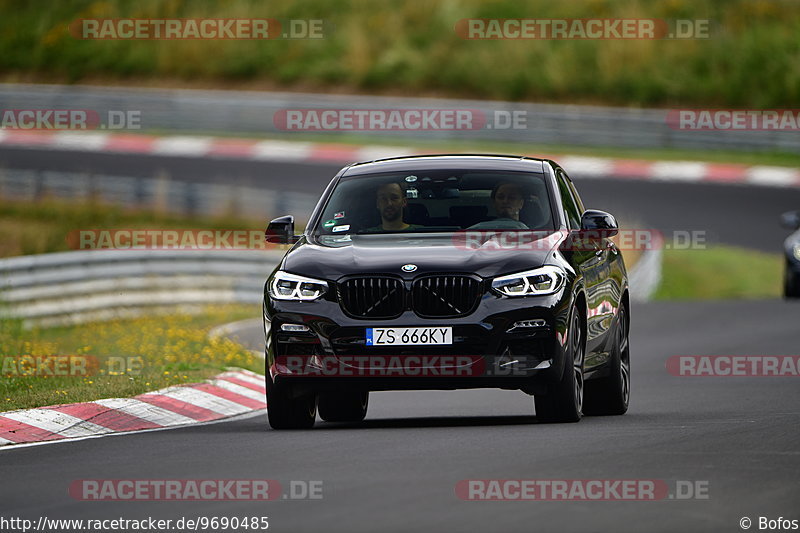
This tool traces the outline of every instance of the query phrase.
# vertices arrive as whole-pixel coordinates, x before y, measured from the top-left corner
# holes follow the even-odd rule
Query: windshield
[[[555,230],[546,183],[542,174],[520,172],[431,170],[400,173],[387,173],[345,178],[336,186],[313,232],[317,235],[379,234],[407,232],[452,232],[468,229],[491,230]]]

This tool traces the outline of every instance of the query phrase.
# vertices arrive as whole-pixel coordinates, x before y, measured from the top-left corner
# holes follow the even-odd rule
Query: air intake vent
[[[374,318],[386,319],[395,318],[401,315],[404,309],[405,299],[405,290],[403,282],[399,279],[388,277],[366,277],[364,278],[354,278],[341,282],[338,286],[338,293],[340,305],[344,312],[351,316],[359,318]]]
[[[472,312],[478,304],[481,292],[481,282],[471,277],[459,275],[452,275],[448,276],[430,276],[417,279],[412,286],[412,298],[414,310],[419,316],[427,318],[440,318],[465,316]]]

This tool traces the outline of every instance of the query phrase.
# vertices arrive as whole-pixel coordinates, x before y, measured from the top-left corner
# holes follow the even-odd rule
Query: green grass
[[[263,373],[263,363],[239,345],[227,340],[209,340],[205,334],[211,326],[244,318],[260,316],[260,308],[240,305],[226,305],[207,309],[196,315],[180,314],[103,322],[58,328],[24,329],[22,320],[0,319],[0,411],[64,403],[87,401],[109,397],[127,397],[175,384],[202,381],[229,366],[239,366]],[[93,202],[77,203],[47,198],[39,203],[0,201],[0,257],[71,250],[66,237],[72,229],[133,229],[262,229],[262,221],[250,221],[232,216],[213,218],[179,216],[152,211],[134,210]],[[97,361],[100,369],[88,376],[19,376],[19,356],[41,356],[64,355],[88,356],[90,362]],[[108,368],[109,357],[142,357],[142,373],[111,375],[99,371]]]
[[[94,202],[79,202],[51,199],[35,202],[19,202],[0,199],[0,257],[67,251],[71,249],[68,237],[72,230],[109,229],[219,229],[230,230],[263,229],[263,221],[246,220],[233,215],[214,218],[179,216],[147,210],[135,210]]]
[[[782,292],[783,259],[781,255],[759,252],[737,247],[718,246],[703,250],[665,250],[663,258],[663,273],[661,283],[654,297],[657,300],[700,300],[778,298]]]
[[[22,327],[21,321],[4,319],[0,323],[0,411],[86,401],[115,397],[128,397],[177,384],[198,382],[221,372],[228,367],[241,367],[263,374],[263,361],[238,344],[227,339],[208,339],[207,332],[210,327],[225,322],[260,316],[257,306],[227,305],[210,307],[199,315],[175,315],[110,321],[65,327],[27,330]],[[59,356],[76,356],[87,371],[76,371],[69,375],[46,376],[42,366],[37,374],[30,366],[24,366],[21,357],[27,355],[36,357]]]
[[[642,0],[545,1],[459,0],[436,2],[421,0],[317,0],[313,1],[201,0],[76,0],[69,2],[0,0],[0,78],[4,81],[92,82],[311,90],[468,97],[509,100],[597,103],[630,106],[711,106],[756,108],[785,107],[800,100],[800,10],[793,1],[777,0],[671,0],[665,3]],[[330,30],[324,39],[290,40],[77,40],[68,33],[67,25],[80,18],[205,18],[234,18],[323,19]],[[711,38],[687,40],[462,40],[454,31],[455,22],[469,18],[614,18],[711,19]]]

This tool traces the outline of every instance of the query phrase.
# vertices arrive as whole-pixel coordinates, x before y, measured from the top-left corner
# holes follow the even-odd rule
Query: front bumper
[[[347,389],[354,390],[402,390],[491,388],[520,389],[532,394],[543,392],[550,381],[560,379],[565,363],[565,340],[572,295],[563,289],[554,295],[514,298],[485,293],[476,310],[467,316],[459,318],[429,319],[420,317],[410,310],[391,320],[356,319],[346,315],[334,299],[322,299],[311,302],[278,301],[265,296],[264,316],[267,368],[273,380],[290,383],[299,393],[315,390]],[[453,345],[376,347],[366,345],[366,327],[433,327],[453,327]],[[280,327],[286,324],[304,325],[309,329],[305,332],[285,332]],[[513,328],[515,322],[538,320],[537,327]]]

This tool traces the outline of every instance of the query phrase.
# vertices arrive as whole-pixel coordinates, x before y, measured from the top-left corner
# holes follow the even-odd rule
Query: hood
[[[320,279],[335,281],[344,276],[355,274],[389,274],[411,279],[420,275],[440,272],[457,273],[472,273],[487,278],[542,266],[564,239],[565,232],[524,232],[468,231],[451,234],[406,234],[303,237],[287,254],[282,268],[290,272]],[[418,267],[412,272],[405,272],[400,268],[409,263]]]

